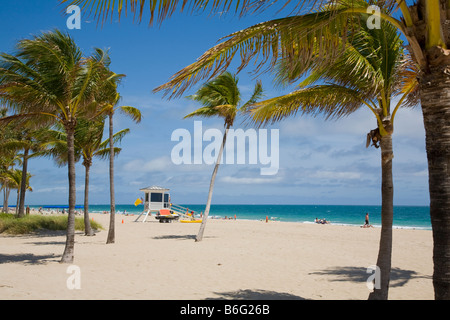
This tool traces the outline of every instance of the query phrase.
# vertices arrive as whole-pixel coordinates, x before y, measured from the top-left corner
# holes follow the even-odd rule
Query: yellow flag
[[[138,198],[135,202],[134,205],[137,206],[143,202],[142,199]]]

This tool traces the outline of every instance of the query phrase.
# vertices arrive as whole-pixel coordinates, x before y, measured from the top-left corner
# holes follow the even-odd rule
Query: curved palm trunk
[[[450,96],[449,92],[450,80],[450,63],[433,67],[420,79],[421,89],[421,100],[426,136],[426,146],[428,162],[430,205],[430,213],[434,245],[433,250],[433,261],[434,265],[433,280],[435,299],[439,300],[443,299],[450,300]]]
[[[220,150],[216,162],[211,179],[209,191],[205,210],[202,218],[202,222],[197,236],[195,241],[198,242],[202,240],[206,224],[210,209],[211,202],[212,200],[212,196],[215,180],[223,153],[224,145],[225,145],[228,132],[230,125],[227,125],[224,135]]]
[[[75,129],[75,125],[73,121],[65,125],[65,128],[67,136],[68,158],[68,169],[69,191],[69,206],[67,231],[65,249],[62,257],[60,263],[72,263],[74,258],[75,230],[75,205],[76,201],[75,168],[74,136]]]
[[[109,131],[110,153],[110,221],[108,234],[107,239],[107,244],[114,243],[115,241],[115,204],[114,181],[114,156],[113,133],[113,115],[112,112],[109,116]]]
[[[376,265],[379,267],[380,278],[379,288],[375,287],[373,292],[370,293],[369,298],[371,300],[388,300],[388,295],[391,267],[392,245],[393,206],[393,190],[392,167],[393,152],[392,143],[392,134],[387,134],[382,137],[380,142],[381,154],[382,180],[382,185],[381,189],[382,195],[382,202],[381,215],[382,223],[380,235],[379,251]]]
[[[84,165],[85,167],[85,182],[84,203],[84,215],[85,235],[87,236],[91,236],[95,235],[91,227],[89,216],[89,188],[90,168],[91,164],[90,161],[85,161]]]
[[[25,214],[25,197],[27,185],[27,169],[29,150],[28,148],[25,148],[23,158],[22,169],[22,173],[20,189],[20,193],[18,205],[18,216],[19,218],[24,216]]]

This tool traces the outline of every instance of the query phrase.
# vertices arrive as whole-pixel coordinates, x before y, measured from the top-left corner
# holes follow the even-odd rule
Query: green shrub
[[[28,215],[22,218],[18,218],[12,214],[0,213],[0,233],[12,234],[14,235],[31,233],[32,232],[40,229],[53,230],[66,230],[68,217],[67,215],[59,216]],[[84,219],[79,217],[75,218],[75,230],[84,231]],[[101,225],[95,221],[91,221],[91,227],[95,230],[100,230],[104,228]]]

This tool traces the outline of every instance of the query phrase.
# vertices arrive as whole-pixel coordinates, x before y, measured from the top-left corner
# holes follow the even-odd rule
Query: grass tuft
[[[67,230],[68,215],[60,216],[50,216],[32,215],[28,215],[22,218],[18,218],[13,214],[0,213],[0,233],[10,234],[12,235],[27,234],[35,231],[41,229],[56,231],[57,230]],[[75,230],[84,231],[84,219],[79,217],[75,219]],[[98,223],[90,220],[91,226],[94,230],[100,230],[104,228]]]

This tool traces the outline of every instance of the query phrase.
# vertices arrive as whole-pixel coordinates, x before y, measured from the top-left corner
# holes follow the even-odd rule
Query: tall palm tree
[[[225,72],[214,79],[202,85],[195,95],[189,96],[189,98],[200,103],[204,106],[184,117],[186,118],[197,117],[218,117],[223,118],[225,130],[222,142],[212,174],[207,201],[202,221],[199,232],[195,241],[201,241],[203,237],[204,231],[209,213],[214,185],[216,177],[221,160],[229,129],[233,125],[238,113],[246,111],[249,106],[257,101],[262,95],[262,86],[260,82],[256,84],[252,95],[248,101],[241,105],[241,94],[238,85],[238,78],[230,73]]]
[[[129,106],[119,106],[119,104],[121,97],[118,91],[118,86],[124,75],[112,72],[109,68],[111,62],[108,51],[102,50],[97,48],[94,57],[95,61],[101,62],[103,67],[102,71],[107,78],[100,90],[97,93],[96,99],[101,107],[101,114],[106,115],[109,121],[109,147],[110,152],[109,156],[110,196],[110,221],[106,243],[110,244],[115,242],[115,202],[114,179],[114,127],[113,118],[116,110],[130,118],[136,123],[140,123],[142,119],[142,114],[138,108]]]
[[[5,121],[15,117],[30,118],[44,118],[50,123],[58,122],[62,124],[67,135],[68,154],[69,204],[68,224],[65,249],[61,259],[61,263],[72,263],[74,258],[75,220],[75,205],[76,201],[74,136],[77,120],[80,115],[96,114],[98,105],[94,101],[96,92],[105,80],[101,64],[91,58],[84,58],[80,49],[69,35],[56,30],[32,38],[19,41],[16,50],[16,56],[4,53],[0,55],[0,98],[12,109],[16,111],[16,115],[5,119]]]
[[[240,69],[248,65],[249,61],[259,53],[258,57],[274,66],[279,56],[289,55],[294,44],[299,44],[298,49],[302,51],[306,66],[309,57],[307,48],[311,46],[310,39],[317,39],[324,51],[332,52],[337,50],[335,36],[347,35],[346,16],[366,14],[369,5],[375,4],[383,9],[379,16],[393,25],[404,35],[408,42],[408,49],[419,70],[419,89],[418,94],[421,101],[426,135],[426,147],[428,162],[430,209],[434,243],[433,256],[434,268],[433,281],[436,299],[450,299],[450,176],[447,169],[450,156],[450,97],[447,93],[449,89],[450,75],[448,71],[450,67],[450,32],[447,22],[450,18],[450,2],[446,0],[419,0],[409,3],[403,0],[378,1],[374,0],[348,0],[349,5],[344,9],[339,5],[341,1],[330,2],[336,9],[331,15],[313,14],[316,18],[315,22],[304,15],[300,18],[294,13],[291,17],[269,21],[233,34],[226,40],[205,53],[196,63],[174,75],[169,83],[158,88],[169,93],[181,95],[183,91],[197,81],[209,79],[224,71],[239,51],[242,63]],[[229,0],[215,1],[203,0],[191,2],[187,6],[187,1],[137,0],[124,1],[94,0],[61,0],[62,3],[78,4],[94,13],[99,19],[104,21],[117,10],[119,16],[125,11],[138,12],[141,20],[146,4],[150,10],[150,23],[156,18],[160,22],[170,16],[178,9],[182,10],[189,9],[196,12],[209,10],[213,14],[222,14],[227,11],[243,14],[250,12],[261,11],[279,2],[284,7],[293,1],[261,0]],[[299,14],[303,8],[314,9],[328,1],[303,0],[296,2],[295,7]],[[400,12],[399,18],[390,12]],[[394,6],[399,10],[386,10]]]
[[[11,188],[10,181],[8,177],[9,170],[12,170],[15,165],[21,165],[21,158],[19,155],[17,150],[15,149],[0,147],[0,188],[3,192],[3,212],[8,212],[8,202]],[[0,126],[0,145],[4,145],[4,142],[16,136],[13,125],[9,124],[5,126]],[[0,117],[7,117],[7,108],[2,108],[4,109],[0,109]]]
[[[310,65],[310,74],[299,84],[298,89],[286,95],[259,102],[250,111],[252,120],[259,125],[274,122],[296,114],[324,114],[327,119],[331,118],[336,119],[346,116],[364,107],[370,111],[377,123],[377,127],[368,134],[367,147],[371,143],[381,150],[381,188],[382,202],[381,211],[382,223],[377,264],[380,270],[380,288],[376,287],[369,297],[371,299],[387,299],[391,267],[393,210],[393,195],[392,160],[394,156],[392,142],[395,115],[400,107],[414,105],[415,91],[418,85],[408,58],[404,53],[403,44],[394,27],[382,20],[380,29],[370,29],[361,22],[361,29],[351,37],[348,37],[343,54],[327,65],[319,61]],[[282,82],[293,82],[299,80],[303,73],[297,73],[285,65],[290,61],[280,61],[276,77]],[[393,100],[397,98],[398,102],[394,105]]]
[[[110,189],[110,204],[111,208],[110,213],[110,222],[107,239],[107,244],[114,243],[115,241],[115,203],[114,180],[114,159],[115,155],[114,140],[114,131],[113,118],[116,111],[118,111],[123,114],[131,118],[135,123],[139,123],[142,119],[142,115],[139,109],[134,107],[128,106],[119,106],[118,104],[120,100],[120,95],[116,92],[115,98],[112,102],[107,104],[105,111],[108,116],[109,130],[109,151]]]
[[[75,134],[75,146],[81,150],[83,159],[83,165],[85,168],[85,180],[84,203],[84,211],[85,233],[87,235],[94,235],[90,225],[89,214],[88,207],[89,209],[89,188],[90,170],[94,156],[103,159],[109,158],[111,156],[110,139],[102,141],[105,121],[101,121],[91,121],[93,122],[84,121],[78,124]],[[118,142],[131,130],[128,129],[124,129],[113,135],[113,141]],[[113,156],[120,154],[121,148],[113,147]]]

